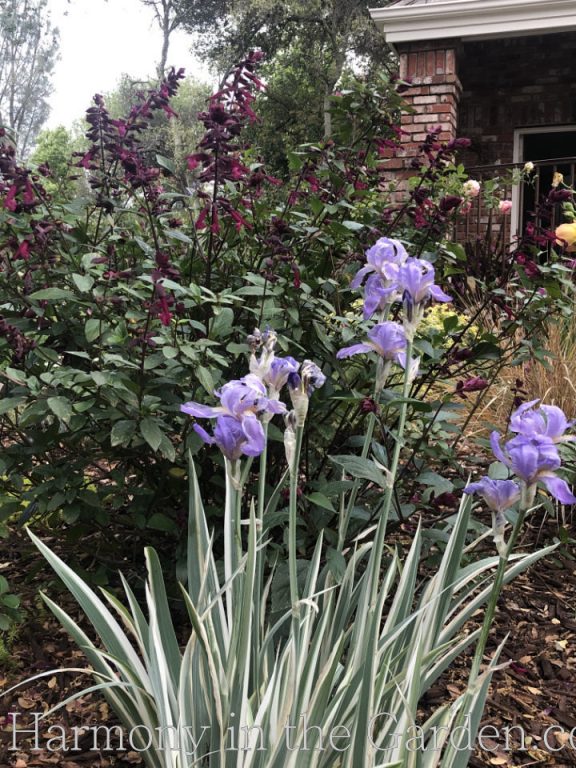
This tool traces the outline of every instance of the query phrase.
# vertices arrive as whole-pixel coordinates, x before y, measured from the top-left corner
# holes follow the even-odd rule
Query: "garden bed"
[[[512,664],[495,674],[483,720],[483,750],[478,749],[469,764],[474,767],[493,765],[528,766],[576,766],[576,751],[570,747],[570,733],[576,726],[576,615],[576,563],[568,546],[562,546],[554,556],[540,562],[505,588],[491,636],[491,650],[508,634],[503,660]],[[24,687],[2,705],[0,748],[0,765],[13,768],[54,765],[63,767],[123,768],[143,764],[135,751],[92,751],[92,733],[78,739],[78,750],[74,750],[73,727],[100,725],[111,727],[115,721],[105,702],[96,694],[84,696],[53,715],[49,723],[64,726],[68,751],[46,749],[45,727],[40,729],[40,750],[32,751],[34,734],[20,734],[16,740],[18,751],[12,751],[12,725],[5,713],[19,712],[18,729],[30,727],[30,713],[45,711],[88,683],[87,679],[66,674],[49,676]],[[56,668],[85,667],[84,655],[71,643],[65,632],[40,604],[36,584],[26,578],[37,556],[22,533],[13,533],[6,545],[11,547],[13,563],[20,564],[9,574],[13,583],[19,583],[27,613],[25,621],[3,639],[0,688],[6,689],[33,674]],[[468,676],[466,658],[461,658],[429,692],[423,703],[432,709],[457,697],[465,687]],[[543,530],[535,517],[533,525],[527,527],[522,545],[527,549],[535,549],[557,532],[555,521],[549,521]],[[81,619],[73,600],[62,593],[65,609]],[[521,730],[525,735],[523,752],[519,738]]]

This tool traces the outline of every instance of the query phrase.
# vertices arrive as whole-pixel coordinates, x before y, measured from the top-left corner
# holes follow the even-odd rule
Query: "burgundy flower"
[[[461,380],[457,382],[456,389],[456,394],[465,397],[467,393],[481,391],[489,387],[489,382],[484,378],[476,376],[464,381]]]

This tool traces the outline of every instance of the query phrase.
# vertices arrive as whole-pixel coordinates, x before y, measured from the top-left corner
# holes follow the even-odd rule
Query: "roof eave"
[[[405,6],[392,6],[370,9],[370,13],[377,25],[383,32],[388,43],[395,44],[405,42],[451,38],[478,39],[517,36],[576,30],[576,12],[574,0],[478,0],[474,2],[467,0],[448,0],[429,4]]]

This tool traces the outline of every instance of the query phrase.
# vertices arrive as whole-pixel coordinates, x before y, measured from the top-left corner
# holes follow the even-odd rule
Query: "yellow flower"
[[[557,244],[562,246],[567,244],[567,252],[573,252],[576,248],[576,222],[566,223],[560,225],[555,229],[556,241]]]

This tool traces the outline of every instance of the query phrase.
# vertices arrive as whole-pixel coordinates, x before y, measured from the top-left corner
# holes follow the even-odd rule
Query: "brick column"
[[[458,104],[462,89],[456,70],[458,41],[453,40],[407,43],[399,45],[400,63],[400,78],[411,81],[412,85],[403,95],[407,103],[415,112],[403,114],[401,120],[403,132],[402,146],[396,157],[388,161],[388,168],[400,170],[407,168],[418,147],[425,139],[429,129],[440,126],[439,141],[449,141],[456,138]]]

